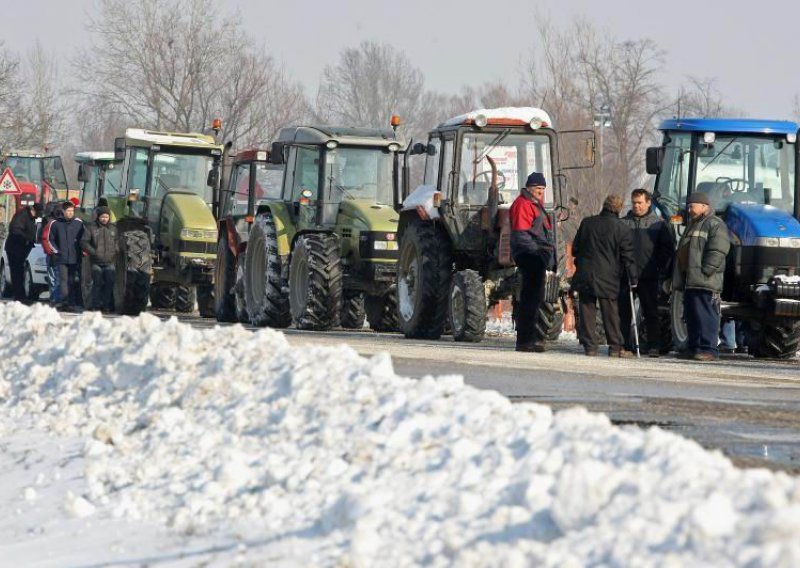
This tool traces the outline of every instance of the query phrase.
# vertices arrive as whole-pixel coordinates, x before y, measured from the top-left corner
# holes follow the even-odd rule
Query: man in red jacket
[[[521,291],[519,297],[516,323],[517,331],[516,350],[526,352],[545,352],[544,337],[537,337],[536,324],[540,307],[544,297],[546,271],[553,266],[555,259],[555,251],[551,220],[544,208],[544,196],[546,188],[546,179],[542,173],[534,172],[527,177],[526,185],[512,204],[510,211],[512,256],[521,274]]]

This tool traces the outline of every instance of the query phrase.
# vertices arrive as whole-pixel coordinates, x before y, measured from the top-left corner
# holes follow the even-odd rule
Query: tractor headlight
[[[217,235],[216,231],[212,231],[196,229],[191,229],[185,228],[180,231],[180,238],[183,239],[206,240],[216,240]]]
[[[537,130],[543,126],[543,121],[541,117],[534,117],[530,120],[529,125],[532,130]]]
[[[373,246],[374,250],[388,251],[394,251],[398,250],[398,243],[395,241],[383,241],[375,240]]]
[[[486,126],[488,122],[487,118],[486,116],[482,114],[478,114],[474,119],[474,123],[478,128],[482,128]]]

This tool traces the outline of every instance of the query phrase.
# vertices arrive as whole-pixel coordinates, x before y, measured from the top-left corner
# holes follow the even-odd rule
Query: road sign
[[[0,177],[0,194],[21,195],[22,192],[16,179],[13,174],[12,170],[7,167]]]

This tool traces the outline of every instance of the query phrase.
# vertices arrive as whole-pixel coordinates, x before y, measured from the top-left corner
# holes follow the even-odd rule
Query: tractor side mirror
[[[53,162],[54,166],[55,169],[58,170],[63,169],[63,165],[60,157],[55,157]]]
[[[436,155],[437,151],[437,149],[435,145],[429,143],[426,147],[426,153],[428,156],[432,156]]]
[[[216,188],[220,180],[219,169],[218,167],[212,167],[208,173],[206,185],[210,187]]]
[[[651,175],[657,175],[661,173],[661,165],[663,161],[664,153],[665,152],[664,147],[651,147],[646,149],[646,172]]]
[[[425,144],[419,142],[414,144],[409,152],[410,155],[419,155],[427,153],[427,148]]]
[[[79,164],[78,166],[77,181],[82,182],[86,182],[88,181],[88,177],[86,174],[85,168],[83,164]]]
[[[120,161],[124,160],[125,154],[125,138],[119,137],[120,138],[115,138],[114,147],[115,160]]]
[[[273,142],[269,155],[268,159],[269,163],[278,165],[286,163],[286,158],[285,153],[288,149],[285,143],[281,142]]]

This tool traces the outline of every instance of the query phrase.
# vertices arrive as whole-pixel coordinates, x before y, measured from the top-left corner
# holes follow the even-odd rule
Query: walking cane
[[[634,331],[635,347],[636,358],[640,358],[640,349],[638,329],[637,316],[634,299],[633,290],[634,287],[632,283],[629,274],[628,278],[629,286],[629,294],[631,309],[633,327]]]

